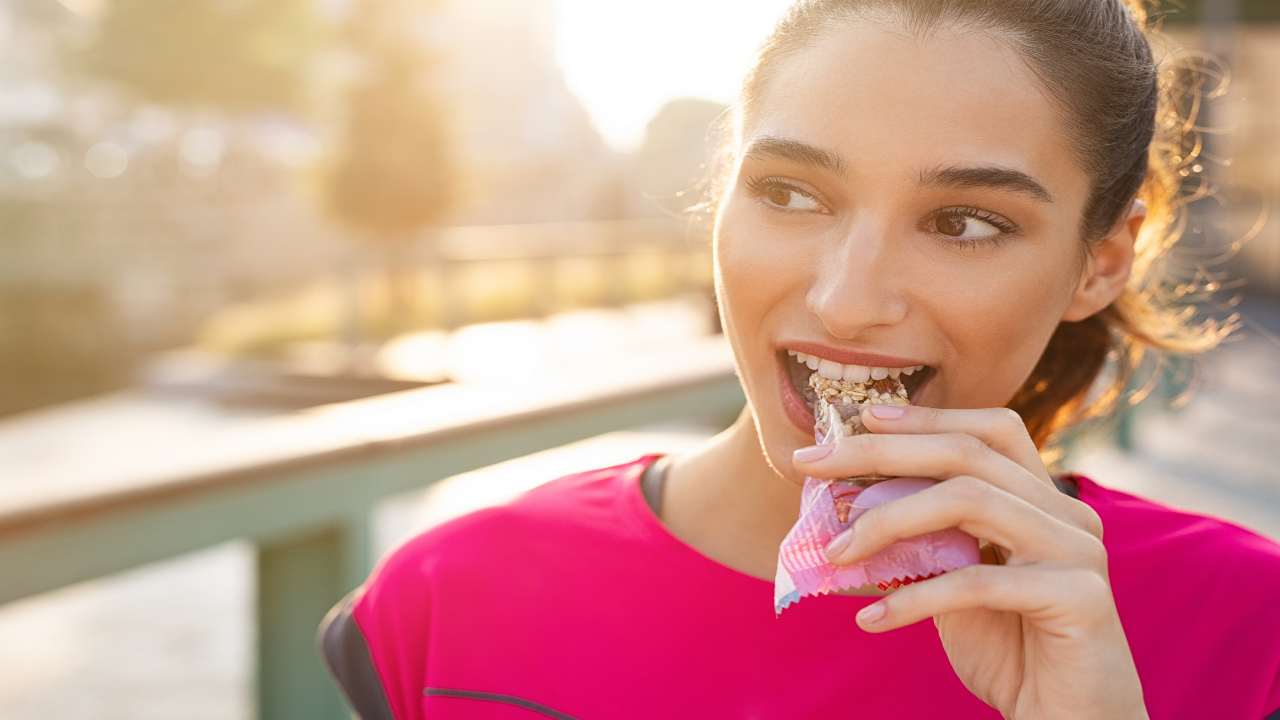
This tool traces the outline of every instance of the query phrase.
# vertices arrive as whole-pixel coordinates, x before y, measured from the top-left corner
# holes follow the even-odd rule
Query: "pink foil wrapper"
[[[873,585],[883,590],[897,587],[980,562],[978,542],[973,536],[953,528],[902,540],[861,561],[846,565],[835,565],[825,560],[824,549],[835,536],[849,527],[868,509],[927,488],[937,481],[923,478],[893,478],[865,487],[853,481],[806,477],[802,491],[800,517],[781,544],[775,586],[775,615],[803,597]],[[829,432],[818,444],[832,444],[838,436]]]

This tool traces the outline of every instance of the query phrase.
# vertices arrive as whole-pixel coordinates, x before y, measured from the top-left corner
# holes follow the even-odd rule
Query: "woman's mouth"
[[[900,379],[907,391],[912,403],[918,402],[920,394],[936,373],[935,369],[929,366],[884,367],[844,364],[791,350],[781,350],[777,353],[783,406],[788,416],[794,424],[808,433],[812,433],[814,426],[814,405],[817,395],[809,385],[809,378],[815,371],[831,379],[839,378],[855,382],[863,382],[891,377]]]

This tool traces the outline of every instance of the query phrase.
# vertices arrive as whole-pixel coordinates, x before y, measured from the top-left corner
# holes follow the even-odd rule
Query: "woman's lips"
[[[814,432],[815,418],[808,404],[796,388],[791,378],[789,365],[793,363],[784,352],[779,356],[778,369],[778,380],[781,392],[781,399],[784,411],[793,424],[807,435],[812,436]]]
[[[815,420],[812,409],[797,387],[802,381],[798,379],[803,374],[805,382],[812,371],[799,365],[783,351],[776,354],[778,369],[778,380],[782,405],[785,413],[794,425],[808,435],[813,435]],[[937,371],[931,367],[926,367],[921,373],[917,373],[918,383],[910,382],[909,386],[916,385],[911,389],[910,396],[912,404],[916,404],[926,396],[924,392],[931,383]],[[794,371],[797,378],[791,377]]]

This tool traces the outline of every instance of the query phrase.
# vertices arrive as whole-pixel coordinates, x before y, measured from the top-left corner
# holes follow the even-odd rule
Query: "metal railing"
[[[256,698],[260,718],[347,718],[346,709],[315,651],[315,630],[325,611],[366,577],[373,564],[369,520],[375,504],[390,496],[426,487],[443,478],[611,431],[678,419],[725,426],[740,412],[745,401],[722,337],[707,337],[629,366],[612,365],[596,379],[577,374],[518,389],[444,385],[406,391],[285,416],[237,420],[238,425],[209,437],[191,437],[191,447],[139,448],[139,452],[164,453],[178,463],[174,468],[122,474],[120,468],[84,480],[83,491],[31,497],[0,509],[0,605],[235,539],[247,539],[256,546],[257,667]],[[10,480],[38,483],[41,467],[29,467]]]

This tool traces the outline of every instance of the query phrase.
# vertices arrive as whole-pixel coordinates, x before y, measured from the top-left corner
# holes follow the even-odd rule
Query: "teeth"
[[[842,377],[844,380],[856,383],[865,383],[870,379],[871,369],[865,366],[853,365],[844,366]]]
[[[808,366],[812,370],[817,370],[820,362],[820,360],[813,356],[802,353],[792,351],[791,353],[800,364]]]
[[[823,377],[834,380],[838,380],[842,378],[843,366],[838,363],[826,359],[819,361],[818,372]]]
[[[858,383],[903,376],[909,376],[923,369],[924,365],[894,368],[847,365],[788,349],[788,354],[801,364],[818,373],[823,377],[833,380],[843,380]]]

